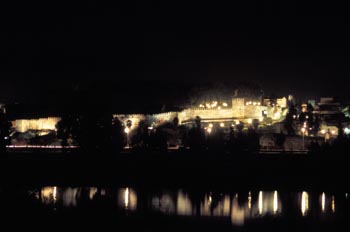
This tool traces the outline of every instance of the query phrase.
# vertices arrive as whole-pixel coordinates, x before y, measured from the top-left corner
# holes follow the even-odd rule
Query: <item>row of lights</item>
[[[246,103],[247,107],[248,105],[252,105],[257,106],[255,105],[259,106],[262,104],[259,102],[255,102],[249,101],[247,102]]]
[[[225,102],[223,102],[220,106],[217,101],[213,101],[212,103],[207,103],[204,105],[205,104],[200,104],[199,107],[202,108],[209,108],[207,109],[218,107],[216,108],[221,109],[221,107],[226,107],[229,105]]]

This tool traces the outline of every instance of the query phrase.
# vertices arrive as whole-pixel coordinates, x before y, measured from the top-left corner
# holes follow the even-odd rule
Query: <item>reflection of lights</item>
[[[122,188],[118,190],[118,207],[119,207],[128,211],[135,211],[137,208],[137,196],[136,192],[132,189],[128,187],[126,188]],[[101,191],[101,196],[102,194],[102,189]]]
[[[293,115],[293,119],[296,119],[296,115]]]
[[[209,125],[209,128],[213,128],[213,124],[211,122]]]
[[[345,197],[348,198],[348,193],[345,193]]]
[[[57,199],[57,189],[56,185],[53,189],[53,200],[56,201]]]
[[[153,130],[153,127],[152,126],[147,128],[150,130]]]
[[[335,200],[333,195],[331,199],[331,204],[332,212],[335,213]]]
[[[258,202],[258,206],[259,214],[261,215],[263,211],[263,192],[261,191],[259,191]]]
[[[126,210],[128,208],[129,204],[129,188],[127,188],[125,189],[124,198],[124,203]]]
[[[124,130],[124,131],[127,135],[130,131],[130,130],[127,126]]]
[[[321,206],[322,212],[325,212],[325,194],[323,191],[321,198]]]
[[[252,119],[248,119],[248,123],[251,124],[252,123]]]
[[[90,200],[92,200],[97,192],[98,192],[98,189],[96,188],[90,188],[89,192],[89,196]]]
[[[278,210],[278,192],[276,191],[274,191],[273,204],[273,210],[274,214],[276,214]]]
[[[225,107],[229,106],[228,105],[228,104],[224,102],[222,105]]]
[[[303,193],[302,191],[301,207],[301,211],[303,216],[305,216],[307,213],[309,209],[309,198],[308,193],[304,191]]]
[[[57,187],[45,187],[41,189],[41,199],[44,204],[48,204],[55,203],[57,200]]]
[[[251,204],[252,197],[251,196],[251,192],[249,192],[248,195],[248,209],[251,209],[252,205]]]
[[[200,108],[204,108],[205,106],[202,104],[199,105]]]
[[[220,127],[224,127],[226,125],[224,123],[220,123]]]
[[[212,132],[212,128],[208,127],[210,128],[207,128],[207,132],[210,134]]]
[[[208,199],[208,204],[211,205],[212,201],[212,197],[210,195]]]

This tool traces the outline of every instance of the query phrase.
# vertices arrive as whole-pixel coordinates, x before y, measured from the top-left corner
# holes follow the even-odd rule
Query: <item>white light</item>
[[[124,198],[125,208],[128,208],[129,204],[129,189],[127,188],[125,189]]]
[[[333,195],[332,198],[331,204],[332,210],[332,212],[335,213],[335,200]]]
[[[199,105],[200,108],[204,108],[205,106],[202,104]]]
[[[276,214],[278,210],[278,192],[276,191],[274,191],[273,206],[273,210],[274,214]]]
[[[149,130],[153,130],[153,127],[148,127]]]
[[[53,200],[56,201],[57,199],[57,187],[54,187],[53,190]]]
[[[209,125],[209,128],[212,128],[213,126],[213,124],[211,122]]]
[[[322,212],[325,212],[325,194],[323,191],[321,198],[321,204]]]
[[[228,105],[228,104],[224,102],[222,105],[225,107],[229,106]]]
[[[218,106],[219,111],[221,108],[221,106]]]
[[[226,125],[224,123],[220,123],[220,127],[224,127]]]
[[[303,216],[307,215],[309,207],[309,197],[307,192],[302,192],[301,207],[301,211]]]
[[[304,127],[300,130],[304,133],[305,132],[305,128]]]
[[[306,118],[307,119],[310,117],[307,115]]]
[[[127,126],[124,130],[124,131],[127,135],[130,131],[130,130]]]
[[[337,131],[333,130],[330,132],[334,135],[337,133],[335,132]]]
[[[252,119],[248,119],[248,123],[251,124],[252,123]]]
[[[207,128],[207,132],[210,134],[212,132],[212,128],[208,127],[210,128]]]
[[[346,127],[344,130],[345,134],[349,134],[350,133],[350,129]]]
[[[261,118],[260,116],[259,121],[262,122],[263,120],[262,116]]]
[[[263,192],[261,191],[259,191],[258,204],[258,210],[260,215],[262,214],[263,210]]]
[[[325,134],[326,133],[324,129],[322,131],[321,129],[321,134]]]
[[[297,118],[296,117],[296,115],[293,115],[293,119]]]

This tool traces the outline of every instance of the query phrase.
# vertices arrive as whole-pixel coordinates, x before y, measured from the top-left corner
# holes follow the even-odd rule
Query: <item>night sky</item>
[[[82,5],[61,1],[54,2],[49,1],[35,4],[31,2],[26,5],[10,5],[1,7],[0,82],[0,102],[56,102],[65,101],[74,96],[74,91],[84,89],[86,95],[90,95],[89,100],[105,91],[115,91],[113,97],[124,96],[131,103],[143,99],[156,102],[172,102],[186,91],[186,87],[206,82],[251,82],[260,84],[267,94],[287,95],[291,93],[302,98],[317,98],[321,96],[335,95],[347,99],[349,95],[348,90],[350,40],[348,34],[347,7],[329,2],[323,5],[320,3],[307,5],[290,1],[257,2],[251,1],[238,1],[234,4],[226,5],[217,3],[203,4],[191,4],[187,2],[171,1],[160,3],[150,1],[122,3],[116,0],[114,4],[97,1],[85,1]]]

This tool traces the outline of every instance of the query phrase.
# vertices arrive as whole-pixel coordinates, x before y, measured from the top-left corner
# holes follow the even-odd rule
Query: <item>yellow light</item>
[[[261,118],[260,116],[259,121],[262,122],[263,120],[262,116]]]
[[[124,130],[124,131],[127,135],[130,131],[130,130],[127,126]]]
[[[326,133],[325,130],[321,130],[321,133],[324,134]]]
[[[331,202],[332,212],[335,213],[335,200],[333,195],[332,198]]]
[[[333,130],[330,132],[334,135],[337,133],[335,132],[337,131]]]
[[[213,126],[213,124],[211,122],[209,125],[209,128],[212,128]]]
[[[222,105],[225,107],[229,106],[228,105],[228,104],[224,102]]]
[[[205,106],[202,104],[199,105],[200,108],[204,108]]]
[[[304,127],[300,130],[304,133],[305,132],[305,128]]]
[[[207,132],[210,134],[212,132],[212,128],[208,127],[210,128],[207,128]]]
[[[221,106],[218,106],[219,111],[221,108]]]
[[[262,104],[259,102],[256,104],[259,106]]]
[[[235,120],[236,125],[239,125],[240,123],[240,121],[239,120]]]
[[[252,123],[252,119],[248,119],[248,123],[251,124]]]
[[[252,205],[251,203],[252,197],[251,196],[251,192],[249,192],[248,195],[248,209],[251,209]]]
[[[256,104],[256,102],[253,102],[254,107]]]
[[[224,127],[226,125],[224,123],[220,123],[220,127]]]

